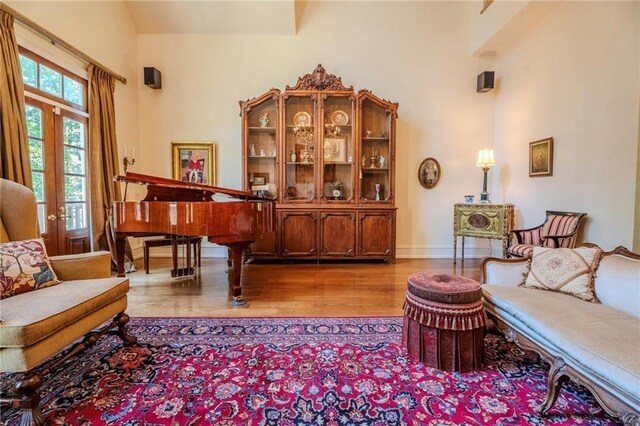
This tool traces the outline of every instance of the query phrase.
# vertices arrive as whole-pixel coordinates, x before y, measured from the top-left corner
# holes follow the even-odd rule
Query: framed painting
[[[188,182],[196,183],[206,185],[215,186],[216,182],[215,155],[215,144],[204,142],[172,142],[172,151],[173,179]]]
[[[529,177],[548,176],[552,176],[553,172],[553,137],[548,138],[532,142],[529,145]]]
[[[345,139],[333,138],[324,138],[324,154],[325,162],[331,163],[346,162],[346,143]]]

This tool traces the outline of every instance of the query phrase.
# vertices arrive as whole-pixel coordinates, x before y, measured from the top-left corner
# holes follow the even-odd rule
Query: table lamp
[[[490,168],[495,165],[493,149],[484,148],[478,151],[478,156],[476,166],[481,167],[483,171],[484,175],[483,184],[483,190],[481,195],[480,203],[488,203],[489,201],[487,189],[487,174]]]

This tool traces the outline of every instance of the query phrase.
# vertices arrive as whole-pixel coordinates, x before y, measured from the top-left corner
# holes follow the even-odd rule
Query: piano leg
[[[117,273],[117,277],[125,277],[124,265],[125,257],[125,252],[126,236],[121,236],[116,233],[116,251]]]
[[[243,264],[242,260],[245,249],[253,242],[235,242],[225,244],[229,249],[231,256],[230,255],[231,265],[231,287],[233,299],[230,305],[237,306],[241,306],[247,303],[243,297],[241,283],[241,272]]]

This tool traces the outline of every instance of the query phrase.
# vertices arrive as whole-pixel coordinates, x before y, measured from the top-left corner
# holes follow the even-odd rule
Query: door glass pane
[[[81,149],[70,147],[64,146],[64,161],[65,173],[78,174],[85,175],[85,151]]]
[[[78,82],[66,76],[65,75],[63,79],[64,83],[64,99],[79,105],[82,106],[83,104],[83,86]]]
[[[38,108],[28,105],[26,105],[25,110],[27,123],[28,137],[42,138],[42,110]]]
[[[22,74],[24,84],[34,87],[37,87],[37,63],[31,59],[21,55],[19,55]]]
[[[66,223],[66,230],[72,230],[85,228],[87,227],[86,212],[86,203],[66,203],[66,212],[67,216]]]
[[[69,202],[72,201],[86,201],[86,178],[78,176],[73,176],[65,175],[65,201]]]
[[[85,144],[85,140],[84,124],[80,122],[64,117],[63,120],[63,140],[65,144],[71,145],[79,147],[84,148]]]
[[[41,64],[40,65],[40,89],[45,92],[62,98],[62,78],[61,74]]]
[[[42,141],[35,139],[29,139],[29,150],[31,166],[32,170],[40,170],[40,171],[44,170],[44,166],[43,145]]]
[[[44,172],[33,171],[32,174],[33,187],[33,191],[38,202],[45,202],[44,181]]]
[[[41,233],[47,233],[46,209],[46,204],[38,204],[37,207],[37,211],[39,227]]]

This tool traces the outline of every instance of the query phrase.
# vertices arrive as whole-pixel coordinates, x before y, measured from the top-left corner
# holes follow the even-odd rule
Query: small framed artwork
[[[216,182],[215,157],[215,144],[206,142],[172,142],[172,150],[173,178],[180,181],[215,186]]]
[[[263,176],[256,176],[255,175],[253,184],[256,185],[265,185],[266,183],[266,178]]]
[[[438,161],[434,158],[429,157],[422,161],[419,168],[418,173],[418,178],[420,183],[424,188],[429,189],[434,188],[438,182],[440,178],[441,174],[441,169]]]
[[[532,142],[530,142],[529,153],[529,177],[548,176],[552,176],[553,170],[553,137],[548,138]]]
[[[331,138],[325,138],[324,141],[324,156],[325,162],[333,163],[342,162],[346,162],[346,143],[345,139]]]

